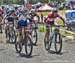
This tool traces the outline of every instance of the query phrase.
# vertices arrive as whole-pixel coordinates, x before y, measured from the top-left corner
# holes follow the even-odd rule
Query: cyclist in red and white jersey
[[[63,18],[58,14],[58,9],[57,11],[56,9],[51,12],[53,13],[49,13],[47,17],[48,18],[44,18],[46,19],[44,20],[46,24],[46,31],[45,38],[47,36],[49,39],[50,31],[50,25],[55,25],[54,22],[56,18],[60,18],[63,22],[65,26],[65,22]]]

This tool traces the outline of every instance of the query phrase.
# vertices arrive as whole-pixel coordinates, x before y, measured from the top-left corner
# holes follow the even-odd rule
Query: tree
[[[30,3],[35,3],[39,2],[46,3],[49,1],[47,0],[29,0]]]

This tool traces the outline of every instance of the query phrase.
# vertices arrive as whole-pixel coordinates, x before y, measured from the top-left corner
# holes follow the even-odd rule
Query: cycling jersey
[[[14,22],[14,17],[10,16],[8,18],[7,16],[7,21],[10,22]]]
[[[31,22],[34,20],[37,24],[39,20],[39,16],[35,13],[34,15],[34,13],[30,13],[29,16],[30,22]]]
[[[15,14],[18,18],[21,14],[19,11],[16,11]]]
[[[37,16],[37,14],[31,14],[31,17],[33,20],[34,16]]]
[[[17,29],[19,29],[23,27],[27,26],[27,20],[25,19],[20,20],[18,21],[18,25]]]
[[[11,12],[7,7],[6,11],[6,15],[10,15]]]
[[[54,21],[58,16],[63,22],[64,20],[61,16],[52,14],[48,14],[48,16],[45,20],[45,23],[52,25],[54,24]]]

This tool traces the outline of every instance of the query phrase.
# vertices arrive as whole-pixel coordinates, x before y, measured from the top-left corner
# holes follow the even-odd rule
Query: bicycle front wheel
[[[25,47],[25,51],[27,56],[31,56],[32,54],[33,46],[32,41],[30,37],[31,36],[27,36],[26,40],[25,38],[25,44],[24,42]]]
[[[44,43],[45,47],[46,50],[50,50],[52,44],[52,40],[49,39],[51,39],[50,36],[48,40],[47,35],[44,39]]]
[[[18,41],[16,41],[15,44],[15,48],[17,53],[20,53],[22,50],[22,42]]]
[[[55,44],[54,42],[55,46],[56,53],[60,53],[62,49],[62,38],[60,33],[56,33],[58,34],[55,34]]]

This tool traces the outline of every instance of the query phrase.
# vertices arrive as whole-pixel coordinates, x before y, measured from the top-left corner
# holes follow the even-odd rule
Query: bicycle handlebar
[[[66,25],[49,25],[47,26],[56,27],[66,27]]]
[[[54,27],[66,27],[66,25],[54,25]]]

